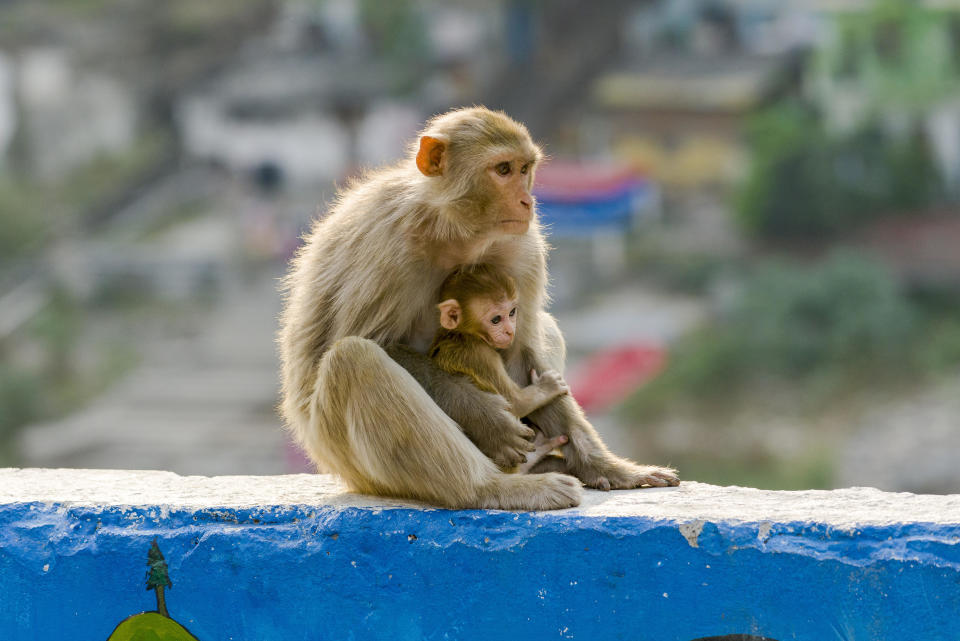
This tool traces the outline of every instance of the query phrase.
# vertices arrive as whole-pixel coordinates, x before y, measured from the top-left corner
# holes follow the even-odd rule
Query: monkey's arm
[[[522,388],[516,386],[503,369],[503,375],[506,380],[506,384],[512,385],[515,389],[511,402],[512,411],[519,417],[524,417],[558,397],[569,393],[569,387],[556,371],[549,370],[538,376],[535,370],[531,370],[531,376],[532,384]]]
[[[554,371],[547,371],[540,375],[533,369],[530,373],[532,384],[521,387],[511,379],[506,370],[503,360],[498,352],[482,341],[462,338],[443,340],[436,344],[432,351],[434,360],[440,368],[451,373],[466,375],[481,389],[501,394],[510,404],[510,410],[517,418],[522,418],[560,396],[568,393],[569,389],[559,374]]]
[[[489,458],[499,467],[506,470],[521,464],[529,452],[533,451],[534,430],[520,422],[509,410],[508,402],[503,396],[481,390],[468,377],[451,374],[443,370],[430,358],[404,345],[393,345],[385,348],[388,355],[412,375],[439,407],[454,421],[458,424],[469,439]]]

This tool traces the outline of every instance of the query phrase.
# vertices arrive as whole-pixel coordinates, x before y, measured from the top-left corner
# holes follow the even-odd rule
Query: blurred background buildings
[[[615,450],[645,462],[677,465],[686,479],[779,488],[872,485],[891,490],[957,492],[960,486],[960,170],[960,2],[889,0],[556,0],[552,1],[186,0],[7,0],[0,2],[0,464],[167,469],[186,474],[277,473],[305,470],[305,461],[288,444],[275,411],[277,282],[306,225],[352,174],[399,158],[425,118],[454,106],[485,103],[525,122],[552,158],[538,173],[537,196],[551,235],[553,308],[568,339],[572,389]]]

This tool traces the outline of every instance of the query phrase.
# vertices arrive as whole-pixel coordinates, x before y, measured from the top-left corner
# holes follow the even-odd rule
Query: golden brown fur
[[[429,350],[429,355],[441,370],[453,374],[466,376],[481,390],[506,396],[498,386],[499,381],[498,370],[503,372],[503,376],[507,377],[500,355],[480,338],[465,332],[447,330],[440,328]]]
[[[419,499],[450,508],[551,509],[578,504],[581,483],[567,474],[506,475],[496,467],[515,464],[523,457],[522,442],[534,433],[512,416],[499,398],[435,375],[417,356],[427,349],[437,328],[434,296],[447,274],[458,265],[488,262],[512,275],[529,313],[504,357],[510,377],[520,381],[531,369],[562,368],[564,346],[555,322],[544,312],[546,247],[531,205],[529,228],[514,223],[516,204],[483,171],[494,158],[509,157],[513,163],[534,163],[542,156],[523,126],[498,113],[476,108],[449,112],[430,121],[423,133],[443,141],[442,175],[430,177],[417,168],[415,147],[407,160],[366,177],[344,190],[328,214],[316,222],[285,279],[286,299],[279,336],[282,365],[282,409],[292,432],[320,468],[338,473],[356,491]],[[609,454],[572,399],[563,397],[536,412],[533,419],[548,435],[569,434],[570,442],[564,449],[568,471],[593,487],[626,487],[677,482],[671,470],[638,466]],[[434,401],[422,387],[429,378]],[[532,164],[525,184],[528,191],[533,179]],[[461,422],[455,424],[438,403]],[[404,361],[403,368],[384,348]],[[400,343],[413,347],[395,351]]]
[[[455,270],[444,282],[440,290],[441,325],[428,352],[439,368],[451,374],[468,376],[479,389],[499,394],[509,401],[512,413],[520,419],[555,398],[570,391],[557,372],[531,373],[532,384],[522,387],[512,380],[507,373],[500,353],[491,342],[495,335],[508,341],[518,321],[516,284],[509,274],[489,264],[481,264]],[[477,309],[487,309],[501,317],[495,327],[488,319],[477,317]],[[449,317],[450,308],[456,309],[454,318]]]

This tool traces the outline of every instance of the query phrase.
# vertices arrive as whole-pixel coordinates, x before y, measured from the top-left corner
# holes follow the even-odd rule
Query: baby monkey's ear
[[[449,330],[456,329],[462,320],[462,312],[461,307],[456,299],[449,299],[437,305],[440,312],[440,322],[441,326]]]

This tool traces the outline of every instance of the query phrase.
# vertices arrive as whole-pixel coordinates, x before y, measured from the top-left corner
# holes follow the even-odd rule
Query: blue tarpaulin
[[[537,201],[540,220],[552,235],[569,236],[583,235],[602,230],[628,230],[638,215],[653,197],[653,185],[645,178],[632,170],[618,167],[563,164],[549,164],[538,173],[534,191]]]

